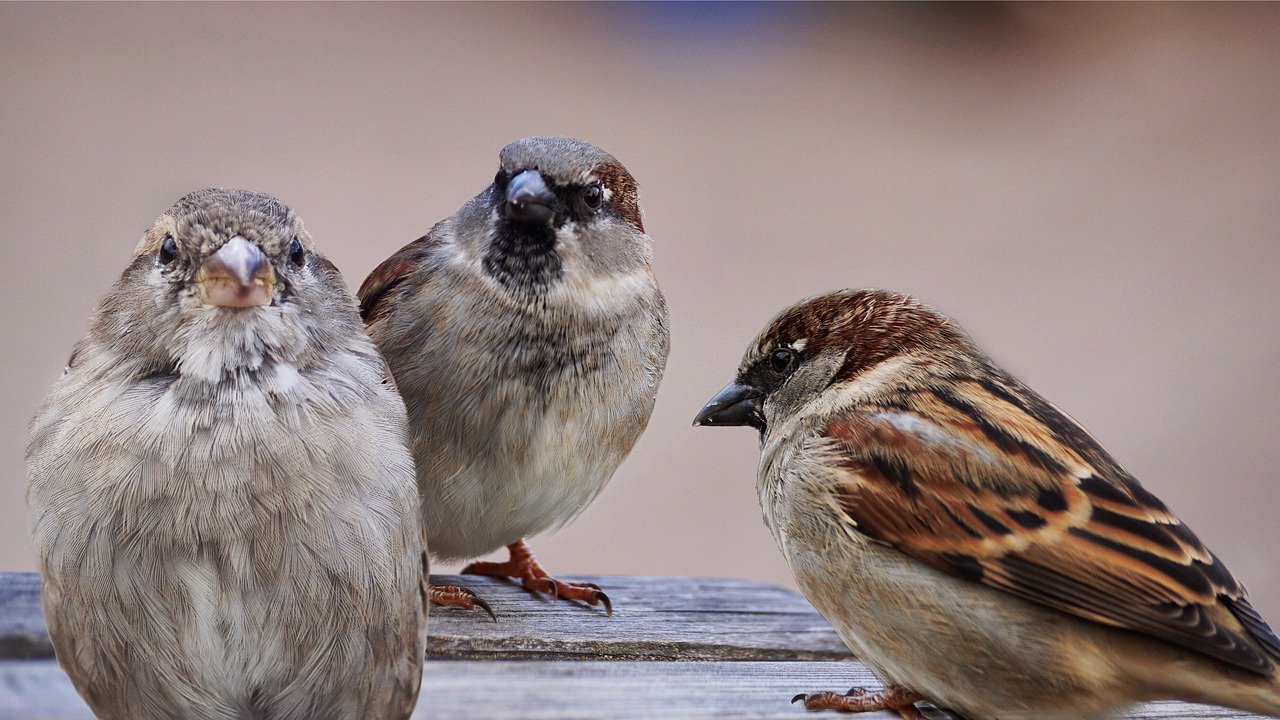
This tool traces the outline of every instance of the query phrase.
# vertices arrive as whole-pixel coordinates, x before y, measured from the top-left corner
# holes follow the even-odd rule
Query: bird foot
[[[926,720],[924,715],[913,704],[926,698],[900,687],[892,686],[883,691],[872,693],[862,688],[853,688],[843,696],[833,692],[821,692],[809,694],[800,693],[791,699],[793,703],[803,700],[805,708],[809,710],[833,709],[840,712],[859,713],[885,710],[895,712],[904,720]]]
[[[552,578],[540,567],[527,544],[522,540],[509,546],[510,560],[503,562],[475,562],[462,569],[461,573],[497,577],[518,579],[527,591],[546,594],[558,599],[583,602],[591,606],[602,605],[608,617],[612,615],[612,606],[609,598],[597,585],[590,583],[569,583]]]
[[[612,608],[610,599],[598,586],[592,583],[571,583],[558,580],[550,577],[530,578],[521,578],[523,587],[531,591],[550,595],[555,598],[573,601],[580,601],[592,606],[602,605],[608,617],[612,615]]]
[[[467,588],[456,586],[448,586],[430,585],[429,594],[430,603],[435,606],[452,607],[457,607],[472,611],[478,608],[482,609],[496,622],[497,618],[490,605],[473,591]]]

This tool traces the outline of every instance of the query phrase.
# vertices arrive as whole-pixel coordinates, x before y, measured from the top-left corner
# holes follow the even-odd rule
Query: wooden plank
[[[413,719],[488,720],[517,717],[526,720],[624,720],[738,718],[759,720],[842,717],[831,713],[810,714],[788,701],[797,692],[846,689],[852,685],[880,687],[864,666],[855,662],[677,662],[621,661],[616,662],[434,661],[427,663],[423,693]],[[92,720],[92,716],[53,661],[0,661],[0,716],[9,720]],[[1238,712],[1172,702],[1144,704],[1128,716],[1135,720],[1165,720],[1256,717]],[[865,720],[897,720],[887,712],[856,716]],[[932,720],[951,718],[949,714],[927,708],[926,715]]]
[[[606,617],[601,609],[534,596],[511,582],[473,576],[439,576],[434,582],[468,585],[488,601],[498,616],[497,623],[481,612],[471,613],[454,609],[433,609],[428,656],[438,659],[761,660],[835,660],[849,658],[851,654],[827,624],[800,595],[779,587],[750,581],[667,577],[578,577],[569,579],[599,583],[613,600],[614,616]],[[0,658],[52,658],[52,652],[38,602],[38,581],[33,573],[0,573]]]
[[[614,601],[615,615],[607,618],[600,609],[534,597],[514,584],[485,577],[434,577],[440,583],[463,583],[482,595],[500,616],[496,624],[482,614],[446,609],[432,613],[431,640],[423,696],[414,717],[483,718],[515,717],[554,720],[585,718],[802,718],[808,713],[787,701],[798,692],[880,686],[863,665],[855,662],[826,623],[799,595],[778,587],[746,581],[660,577],[574,578],[600,584]],[[52,657],[38,602],[38,582],[33,574],[0,573],[0,658],[0,687],[0,716],[7,719],[88,720],[92,717]],[[1178,703],[1157,703],[1139,708],[1131,718],[1248,718],[1246,714]],[[930,710],[929,718],[949,718],[948,714]],[[859,716],[874,720],[891,720],[883,714]]]
[[[464,584],[488,600],[499,619],[495,623],[483,614],[447,609],[432,612],[428,656],[432,658],[467,659],[734,660],[838,660],[852,657],[833,630],[800,595],[777,586],[740,580],[670,577],[576,577],[567,579],[598,583],[613,601],[614,614],[608,618],[601,609],[532,595],[513,583],[474,576],[434,577],[435,582]]]
[[[18,659],[53,658],[53,650],[45,625],[40,605],[38,576],[33,573],[21,573],[5,572],[0,574],[0,659]]]

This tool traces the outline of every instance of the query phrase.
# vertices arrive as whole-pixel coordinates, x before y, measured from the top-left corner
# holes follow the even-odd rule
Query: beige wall
[[[1265,614],[1280,622],[1280,495],[1275,488],[1280,452],[1280,6],[1176,6],[976,8],[794,6],[766,22],[701,33],[687,17],[664,23],[640,7],[223,5],[91,6],[0,4],[0,150],[0,273],[5,301],[0,370],[0,568],[32,568],[23,501],[22,454],[26,421],[145,226],[180,194],[207,185],[245,186],[276,194],[300,211],[322,247],[356,285],[379,260],[453,210],[492,178],[498,147],[535,132],[569,134],[595,141],[621,158],[638,177],[673,321],[673,353],[650,430],[604,494],[577,522],[535,544],[549,568],[565,572],[670,573],[741,576],[788,582],[787,572],[761,523],[753,488],[757,446],[752,432],[690,428],[692,414],[729,376],[747,342],[775,310],[811,293],[839,287],[877,285],[914,292],[958,318],[997,358],[1091,428],[1130,470],[1185,517],[1251,588]]]

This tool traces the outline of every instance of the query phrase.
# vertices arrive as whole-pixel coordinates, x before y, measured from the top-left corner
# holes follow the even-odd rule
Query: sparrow
[[[243,190],[206,189],[182,197],[146,231],[131,262],[98,306],[90,327],[31,423],[26,462],[31,523],[42,580],[42,605],[58,661],[97,717],[112,720],[190,719],[343,720],[408,718],[418,696],[425,645],[425,557],[404,405],[358,316],[354,298],[293,211],[271,196]]]
[[[905,718],[923,718],[914,703],[925,700],[974,720],[1108,718],[1139,702],[1168,698],[1280,716],[1280,640],[1250,604],[1243,586],[1165,505],[1142,486],[1080,425],[994,363],[952,320],[906,295],[877,290],[837,291],[804,301],[780,313],[748,348],[734,379],[701,410],[694,424],[756,427],[762,449],[757,484],[764,520],[795,574],[799,588],[857,656],[887,685],[886,691],[801,694],[805,707],[853,712],[890,710]]]
[[[462,573],[518,579],[526,590],[612,609],[608,596],[595,585],[563,582],[548,575],[537,562],[524,538],[562,526],[580,513],[599,493],[647,427],[669,348],[668,313],[652,269],[652,241],[645,232],[636,181],[619,161],[593,144],[569,138],[531,137],[502,148],[495,180],[454,214],[388,258],[367,277],[358,293],[367,329],[387,361],[408,407],[411,440],[431,553],[441,560],[472,559],[507,546],[511,559],[500,563],[472,563]],[[474,608],[475,595],[460,587],[432,587],[433,603]]]

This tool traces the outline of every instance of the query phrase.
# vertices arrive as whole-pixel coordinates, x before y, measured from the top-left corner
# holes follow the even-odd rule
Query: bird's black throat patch
[[[483,258],[483,269],[505,287],[516,292],[532,294],[543,292],[563,275],[563,261],[556,249],[556,237],[554,228],[542,226],[528,226],[504,221],[499,227]]]

